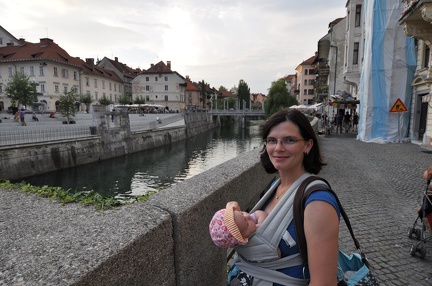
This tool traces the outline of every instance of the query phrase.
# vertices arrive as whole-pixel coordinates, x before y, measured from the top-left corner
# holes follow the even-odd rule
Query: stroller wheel
[[[413,234],[415,230],[415,229],[411,227],[410,229],[409,227],[408,236],[411,240],[413,238]]]
[[[423,259],[425,258],[427,251],[426,247],[424,243],[422,243],[420,249],[420,258]]]
[[[411,256],[415,256],[416,252],[416,243],[413,243],[410,249],[410,252]]]
[[[415,229],[415,232],[417,240],[419,240],[419,242],[422,238],[422,236],[421,229]]]

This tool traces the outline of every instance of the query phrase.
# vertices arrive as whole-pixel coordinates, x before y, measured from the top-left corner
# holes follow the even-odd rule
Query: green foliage
[[[91,95],[89,94],[85,94],[87,95],[81,95],[79,96],[79,100],[80,102],[85,104],[86,106],[86,110],[88,114],[90,107],[90,106],[93,101]]]
[[[8,83],[5,88],[5,92],[8,98],[10,98],[13,103],[14,107],[16,103],[24,105],[27,105],[33,102],[37,102],[37,95],[35,91],[35,86],[30,85],[29,78],[23,73],[19,72],[15,72],[12,77],[12,78]]]
[[[240,109],[250,108],[250,88],[249,88],[247,83],[242,80],[239,81],[239,82],[237,95],[240,103]]]
[[[77,111],[76,102],[78,101],[78,97],[76,94],[76,90],[77,89],[73,88],[68,92],[67,92],[63,95],[61,95],[59,100],[60,104],[59,108],[62,115],[62,116],[67,118],[68,123],[70,122],[71,118],[73,118],[75,115]]]
[[[265,102],[265,111],[267,118],[273,114],[278,111],[290,106],[298,104],[297,100],[292,96],[290,95],[285,82],[284,78],[279,79],[279,80],[272,82],[267,99]]]
[[[229,90],[225,87],[221,85],[218,90],[220,92],[225,92]]]
[[[105,106],[112,104],[111,100],[109,99],[104,95],[99,99],[99,103],[102,105],[106,105]]]
[[[130,97],[126,95],[121,95],[118,99],[119,104],[124,105],[126,105],[130,103]]]
[[[145,104],[145,98],[141,95],[137,96],[134,100],[134,104]]]
[[[65,190],[59,187],[45,186],[39,187],[30,185],[25,182],[16,183],[14,184],[7,180],[0,179],[0,189],[21,191],[21,192],[34,194],[38,196],[58,201],[60,204],[64,205],[70,203],[78,203],[85,206],[94,206],[96,210],[101,211],[114,208],[128,203],[132,203],[136,201],[143,202],[147,201],[150,197],[152,195],[156,193],[154,190],[144,195],[138,196],[133,200],[128,200],[128,201],[108,196],[104,196],[98,193],[92,191],[88,192],[71,192],[71,190]]]

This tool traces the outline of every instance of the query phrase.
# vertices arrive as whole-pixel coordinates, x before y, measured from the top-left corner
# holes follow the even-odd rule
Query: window
[[[168,95],[165,95],[165,101],[168,101]]]
[[[307,85],[308,84],[306,78],[304,81],[304,85]]]
[[[13,75],[12,69],[10,66],[8,69],[8,73],[9,77],[12,77]]]
[[[147,75],[146,80],[147,81],[149,81],[149,77]]]
[[[304,71],[305,76],[306,75],[308,75],[308,70],[306,68]]]
[[[359,54],[359,42],[355,42],[354,44],[353,55],[353,65],[357,65],[358,64]]]
[[[157,82],[158,81],[158,77],[155,77],[155,81]]]
[[[430,57],[430,49],[428,45],[426,44],[425,43],[424,55],[424,59],[423,66],[424,68],[428,68],[429,67]]]
[[[85,78],[86,86],[89,87],[90,86],[89,82],[89,78],[87,77]]]
[[[68,78],[68,70],[66,69],[62,69],[62,77],[64,78]]]
[[[39,68],[39,74],[40,76],[44,76],[44,72],[43,65],[40,65]]]
[[[67,92],[67,86],[64,86],[64,94],[68,93]]]
[[[97,102],[98,99],[98,92],[95,92],[95,98]]]
[[[146,85],[145,89],[147,90],[145,91],[149,91],[150,89],[149,85]]]
[[[58,84],[55,84],[55,92],[58,93],[59,93],[59,88]]]
[[[74,71],[74,80],[77,80],[77,73],[78,72]]]
[[[25,74],[24,71],[24,67],[20,67],[20,72],[21,74]]]
[[[34,76],[34,67],[32,66],[30,66],[30,76]]]
[[[3,93],[3,87],[4,86],[0,85],[0,93]]]
[[[149,100],[149,95],[146,95],[145,101],[146,99],[147,103],[150,99]]]
[[[168,81],[168,76],[165,76],[165,81]]]
[[[307,89],[304,89],[303,95],[307,95]]]
[[[114,83],[114,91],[117,91],[117,85],[118,84]]]
[[[168,85],[165,85],[165,91],[168,91]]]
[[[109,89],[111,92],[112,88],[112,84],[113,83],[109,82]]]
[[[56,76],[58,76],[58,72],[57,67],[54,67],[54,76],[58,77]]]
[[[42,94],[43,93],[45,92],[45,85],[44,84],[40,84],[40,88]]]
[[[94,87],[97,88],[97,79],[94,79]]]
[[[361,15],[361,11],[362,5],[360,4],[361,5],[356,5],[355,20],[355,27],[359,27],[360,25]]]
[[[314,89],[308,89],[308,95],[314,95]]]
[[[102,88],[105,89],[105,81],[102,81]]]

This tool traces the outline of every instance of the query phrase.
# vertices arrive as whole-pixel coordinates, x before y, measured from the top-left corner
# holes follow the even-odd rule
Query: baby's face
[[[236,224],[240,231],[241,235],[245,238],[249,237],[251,234],[255,232],[257,228],[254,220],[250,215],[249,213],[245,212],[238,211],[234,211],[234,220]]]

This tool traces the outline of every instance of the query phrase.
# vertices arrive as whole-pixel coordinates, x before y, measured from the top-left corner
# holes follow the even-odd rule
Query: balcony
[[[399,23],[402,25],[405,33],[408,36],[426,41],[432,44],[432,0],[403,0],[403,2],[406,2],[406,6],[402,13]]]

